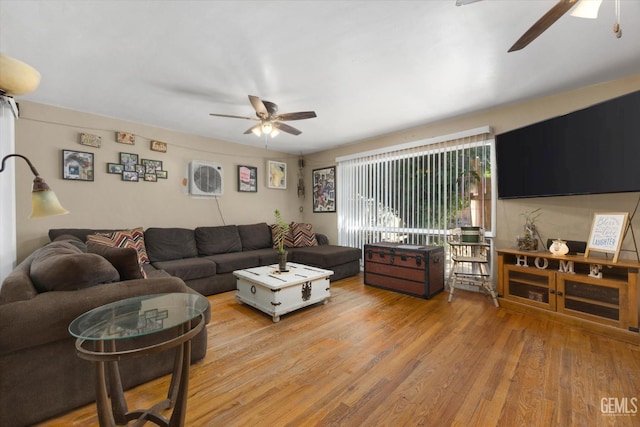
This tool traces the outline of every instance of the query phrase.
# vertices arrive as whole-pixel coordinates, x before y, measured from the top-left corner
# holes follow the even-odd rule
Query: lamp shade
[[[43,191],[32,191],[32,212],[29,217],[30,219],[39,218],[56,215],[68,214],[70,212],[63,207],[62,207],[55,193],[51,189]]]
[[[41,75],[34,68],[23,62],[0,53],[0,90],[4,91],[7,95],[18,95],[27,94],[34,91],[39,86]]]

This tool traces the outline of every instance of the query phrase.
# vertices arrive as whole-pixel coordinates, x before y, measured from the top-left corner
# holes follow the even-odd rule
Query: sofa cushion
[[[118,271],[121,281],[146,278],[146,273],[142,270],[138,260],[137,251],[133,248],[116,248],[89,241],[87,244],[87,252],[97,254],[108,260]]]
[[[196,258],[188,258],[184,259],[153,262],[152,266],[160,270],[164,270],[170,275],[181,278],[183,280],[189,280],[212,276],[217,273],[217,267],[215,263],[208,259],[195,257]]]
[[[243,251],[267,248],[271,248],[273,244],[270,226],[266,223],[256,223],[258,224],[244,225],[238,225],[237,227],[241,239]]]
[[[219,274],[232,272],[238,270],[260,266],[260,261],[259,254],[254,251],[247,251],[245,252],[238,252],[214,255],[204,258],[215,262],[217,267],[217,273]]]
[[[318,246],[318,244],[315,233],[313,231],[311,224],[299,223],[291,223],[291,229],[293,240],[293,247],[301,247]]]
[[[182,228],[148,228],[145,232],[145,243],[150,261],[154,262],[174,260],[197,257],[198,255],[194,230]]]
[[[100,255],[82,252],[79,248],[67,242],[54,242],[38,250],[31,263],[30,270],[31,279],[35,287],[39,292],[56,291],[71,291],[86,288],[97,285],[119,281],[120,277],[118,272],[112,264]]]
[[[242,244],[238,230],[237,225],[227,225],[229,226],[206,227],[196,227],[195,234],[198,253],[201,256],[206,256],[218,254],[242,251]]]
[[[123,248],[124,247],[128,247],[136,249],[138,256],[138,262],[142,264],[150,262],[146,251],[143,228],[139,227],[129,230],[122,230],[105,233],[98,233],[87,236],[87,241],[92,241],[107,246]]]
[[[271,224],[270,226],[273,244],[272,248],[278,249],[278,242],[283,238],[283,245],[285,248],[294,247],[293,239],[293,235],[291,229],[291,224],[289,225],[288,230],[285,231],[279,224]]]
[[[332,245],[321,245],[319,246],[294,248],[290,249],[290,257],[292,262],[331,269],[331,267],[355,261],[361,259],[361,250],[357,248],[353,248],[349,247]]]
[[[279,256],[278,251],[270,247],[269,248],[257,249],[250,252],[259,256],[259,266],[267,265],[276,264],[279,262]]]

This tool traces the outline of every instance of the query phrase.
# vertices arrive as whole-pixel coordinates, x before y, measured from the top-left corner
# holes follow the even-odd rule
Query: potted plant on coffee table
[[[287,252],[284,245],[286,235],[289,231],[289,224],[288,224],[282,220],[280,211],[277,209],[275,210],[276,226],[276,232],[274,235],[274,242],[276,246],[279,257],[279,271],[284,272],[288,271],[287,266]]]

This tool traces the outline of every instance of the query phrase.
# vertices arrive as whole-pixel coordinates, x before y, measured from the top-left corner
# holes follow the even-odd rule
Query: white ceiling
[[[605,0],[596,21],[565,15],[525,49],[507,54],[508,48],[539,18],[555,4],[555,0],[486,0],[457,8],[453,0],[391,1],[174,1],[0,0],[0,51],[34,66],[43,76],[38,90],[19,98],[263,148],[266,140],[242,133],[254,123],[246,120],[211,117],[210,112],[246,116],[255,114],[246,96],[252,94],[278,104],[280,113],[315,110],[318,118],[288,123],[304,132],[298,136],[282,134],[268,142],[269,149],[299,154],[310,153],[463,114],[640,73],[640,0],[621,0],[622,39],[615,38],[612,28],[615,21],[614,0]]]

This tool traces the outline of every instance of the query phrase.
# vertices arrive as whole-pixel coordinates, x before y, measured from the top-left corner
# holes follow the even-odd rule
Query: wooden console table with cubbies
[[[639,322],[640,324],[639,261],[619,259],[616,263],[609,259],[573,255],[555,256],[548,252],[534,252],[506,249],[497,251],[498,257],[498,291],[501,307],[543,316],[547,316],[571,325],[578,326],[619,339],[640,344]]]

